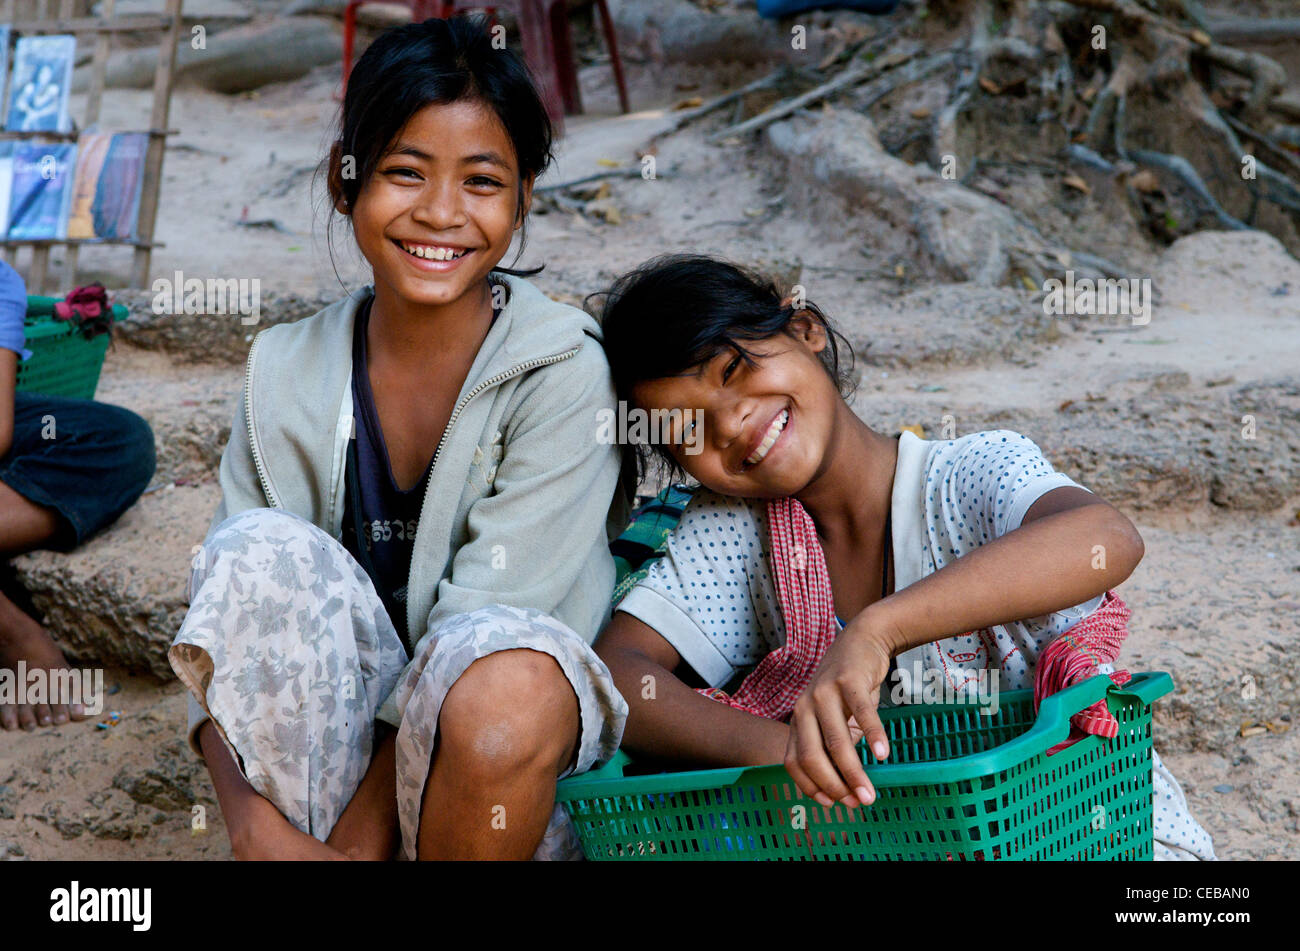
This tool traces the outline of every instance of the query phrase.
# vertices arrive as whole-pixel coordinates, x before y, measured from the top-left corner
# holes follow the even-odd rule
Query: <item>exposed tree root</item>
[[[935,127],[935,154],[951,152],[959,134],[955,127],[983,87],[994,97],[999,92],[986,83],[972,81],[1006,44],[1023,44],[1028,37],[1048,59],[1041,72],[1042,124],[1059,117],[1070,137],[1061,157],[1097,172],[1123,177],[1132,203],[1144,212],[1158,208],[1128,185],[1126,173],[1144,166],[1178,187],[1186,201],[1213,218],[1217,227],[1242,229],[1254,224],[1259,203],[1266,202],[1291,215],[1300,215],[1300,185],[1288,175],[1300,172],[1300,159],[1267,133],[1269,108],[1288,82],[1285,69],[1269,56],[1228,46],[1229,39],[1253,40],[1300,35],[1300,20],[1208,24],[1194,0],[1063,0],[1032,11],[1018,0],[970,0],[965,26],[973,53],[961,59],[963,70]],[[1134,137],[1127,128],[1135,97],[1142,97],[1141,121],[1149,122],[1152,108],[1166,122],[1170,104],[1186,104],[1187,125],[1174,129],[1142,126]],[[1180,155],[1161,144],[1177,142],[1186,128],[1207,129],[1206,150]],[[1100,25],[1106,29],[1102,54],[1081,47]],[[987,39],[988,24],[993,17],[1003,17],[997,38]],[[1076,82],[1085,87],[1078,97],[1060,87]],[[1236,133],[1247,136],[1259,154],[1249,154]],[[1099,14],[1096,23],[1088,22],[1087,11]],[[1062,15],[1071,6],[1083,14]],[[1254,169],[1254,178],[1242,172],[1246,165]],[[1217,89],[1218,105],[1208,94]],[[973,178],[974,167],[962,179]]]
[[[816,104],[838,100],[842,107],[873,115],[890,153],[926,154],[932,168],[950,170],[949,156],[957,158],[957,184],[986,193],[1010,209],[1022,229],[1007,257],[1014,271],[1034,282],[1065,265],[1097,276],[1120,277],[1130,270],[1101,255],[1070,249],[1070,234],[1046,240],[1026,215],[1044,221],[1012,194],[987,188],[979,172],[1002,165],[1094,195],[1101,201],[1127,202],[1150,235],[1166,242],[1199,225],[1236,230],[1264,226],[1300,255],[1300,160],[1288,146],[1283,125],[1287,73],[1274,58],[1230,45],[1300,35],[1300,21],[1208,22],[1194,0],[928,0],[928,18],[901,16],[880,32],[856,43],[842,42],[814,68],[780,71],[675,117],[669,132],[733,106],[737,113],[708,139],[715,142],[752,133]],[[747,94],[784,85],[789,80],[812,86],[746,119],[740,111]],[[944,88],[931,81],[920,94],[925,109],[909,108],[906,96],[893,96],[890,109],[873,108],[884,99],[938,74],[943,75]],[[1097,177],[1109,179],[1113,187],[1095,192]],[[934,234],[919,226],[912,229],[922,242]],[[941,249],[924,249],[937,261]]]
[[[755,132],[807,106],[832,97],[848,89],[887,74],[883,79],[877,98],[881,98],[892,90],[922,78],[949,64],[954,54],[948,50],[920,59],[916,58],[920,51],[919,46],[909,53],[903,53],[886,63],[857,63],[845,68],[834,78],[800,95],[783,101],[744,122],[723,129],[710,136],[710,142]]]

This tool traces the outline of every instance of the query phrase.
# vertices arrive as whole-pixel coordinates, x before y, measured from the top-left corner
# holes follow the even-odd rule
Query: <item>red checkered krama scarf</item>
[[[779,601],[786,628],[786,643],[768,654],[730,696],[718,688],[701,688],[697,691],[715,700],[765,718],[788,721],[797,698],[804,692],[836,634],[837,626],[829,574],[813,520],[795,498],[769,500],[767,510],[771,541],[771,561],[776,577]],[[1098,665],[1114,662],[1127,632],[1130,610],[1112,591],[1107,591],[1099,607],[1048,645],[1037,660],[1034,685],[1035,713],[1044,698],[1096,674]],[[1119,725],[1102,700],[1071,717],[1071,737],[1051,749],[1053,753],[1090,734],[1113,738]],[[1109,675],[1118,686],[1132,679],[1126,670]]]

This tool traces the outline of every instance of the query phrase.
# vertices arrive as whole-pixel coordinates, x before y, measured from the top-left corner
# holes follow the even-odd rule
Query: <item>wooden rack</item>
[[[103,0],[100,17],[78,16],[78,0],[0,0],[0,23],[11,26],[11,44],[21,35],[54,34],[94,35],[95,41],[83,122],[75,127],[83,130],[99,120],[112,34],[159,34],[159,56],[155,72],[149,129],[143,130],[149,137],[144,168],[136,238],[19,240],[0,239],[0,257],[15,264],[18,249],[29,245],[32,250],[27,282],[29,293],[42,295],[47,291],[50,247],[65,247],[64,277],[65,293],[77,285],[79,248],[84,244],[134,246],[131,287],[148,288],[152,248],[162,246],[154,240],[166,138],[177,130],[167,129],[177,50],[181,34],[183,0],[165,0],[165,13],[114,17],[115,0]],[[0,132],[0,138],[46,141],[75,141],[79,133]],[[7,81],[0,86],[4,96],[9,94]]]

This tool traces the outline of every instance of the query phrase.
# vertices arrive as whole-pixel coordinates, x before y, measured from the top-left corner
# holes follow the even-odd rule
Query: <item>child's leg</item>
[[[62,652],[48,632],[5,593],[0,590],[0,670],[19,671],[21,663],[28,669],[61,670],[70,666]],[[48,726],[86,718],[83,704],[47,703],[7,703],[0,703],[0,730],[14,730],[20,728],[30,731],[40,726]],[[35,506],[0,482],[0,544],[14,537],[15,532],[24,531],[30,536],[36,534],[30,527],[41,517],[33,514],[24,527],[23,521]],[[14,523],[9,521],[11,515],[18,515]],[[0,566],[0,571],[7,571],[7,566]]]
[[[4,593],[0,592],[0,669],[17,670],[20,662],[31,668],[55,670],[69,667],[61,650],[37,621],[28,615]],[[54,536],[61,526],[61,519],[55,510],[35,503],[0,481],[0,556],[32,550]],[[20,728],[27,730],[86,717],[80,704],[71,709],[64,704],[22,704],[2,703],[0,707],[0,729],[9,730]],[[3,476],[4,460],[0,460],[0,480]]]
[[[168,654],[173,667],[214,724],[208,731],[222,741],[241,777],[255,793],[271,803],[297,831],[325,841],[373,764],[375,711],[392,690],[407,660],[404,649],[366,573],[338,542],[303,518],[281,510],[255,509],[232,516],[213,533],[199,554],[191,579],[192,604]]]
[[[570,765],[579,739],[579,710],[576,696],[558,664],[550,656],[527,650],[508,650],[475,660],[449,691],[440,711],[438,744],[423,795],[417,854],[422,859],[530,859],[541,841],[554,808],[555,778]]]
[[[567,815],[554,802],[555,780],[571,772],[580,773],[611,757],[619,746],[628,708],[603,663],[582,639],[559,621],[536,612],[499,604],[450,618],[422,641],[393,698],[403,715],[397,743],[397,788],[403,851],[408,858],[444,857],[555,858],[580,856]]]
[[[48,542],[54,539],[60,531],[70,532],[70,527],[54,508],[34,502],[5,483],[0,469],[0,557],[8,557],[42,548]]]
[[[14,394],[13,433],[10,447],[0,459],[0,558],[39,549],[69,551],[90,534],[116,519],[143,491],[154,470],[154,438],[146,422],[132,411],[107,404],[18,392]],[[57,645],[41,625],[0,592],[0,669],[16,670],[19,663],[48,670],[67,669],[70,665]],[[0,729],[33,728],[86,718],[82,704],[49,703],[0,706]]]
[[[156,465],[154,436],[147,422],[132,410],[101,402],[19,392],[15,394],[13,443],[8,453],[0,460],[0,480],[29,500],[58,514],[58,531],[27,540],[19,547],[5,546],[4,555],[41,548],[68,552],[120,517],[140,497],[154,474]]]

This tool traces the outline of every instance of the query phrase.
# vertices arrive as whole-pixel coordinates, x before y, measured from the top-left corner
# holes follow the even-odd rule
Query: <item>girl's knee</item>
[[[219,573],[224,577],[226,571],[234,571],[240,562],[230,556],[246,556],[263,547],[269,555],[288,553],[306,559],[305,564],[314,563],[313,551],[332,539],[308,520],[284,509],[254,508],[235,513],[219,523],[202,545],[195,550],[191,565],[191,597],[219,565],[225,565]],[[253,570],[257,568],[251,561],[244,561],[244,565]],[[284,571],[277,574],[283,581]]]
[[[310,521],[286,509],[264,507],[243,510],[226,517],[212,532],[205,545],[216,551],[224,549],[233,543],[241,547],[252,541],[283,540],[292,540],[300,536],[304,538],[312,537],[314,531],[320,532]]]
[[[448,691],[438,719],[439,748],[488,772],[550,767],[571,749],[580,724],[577,696],[554,656],[525,648],[497,652],[474,661]]]

